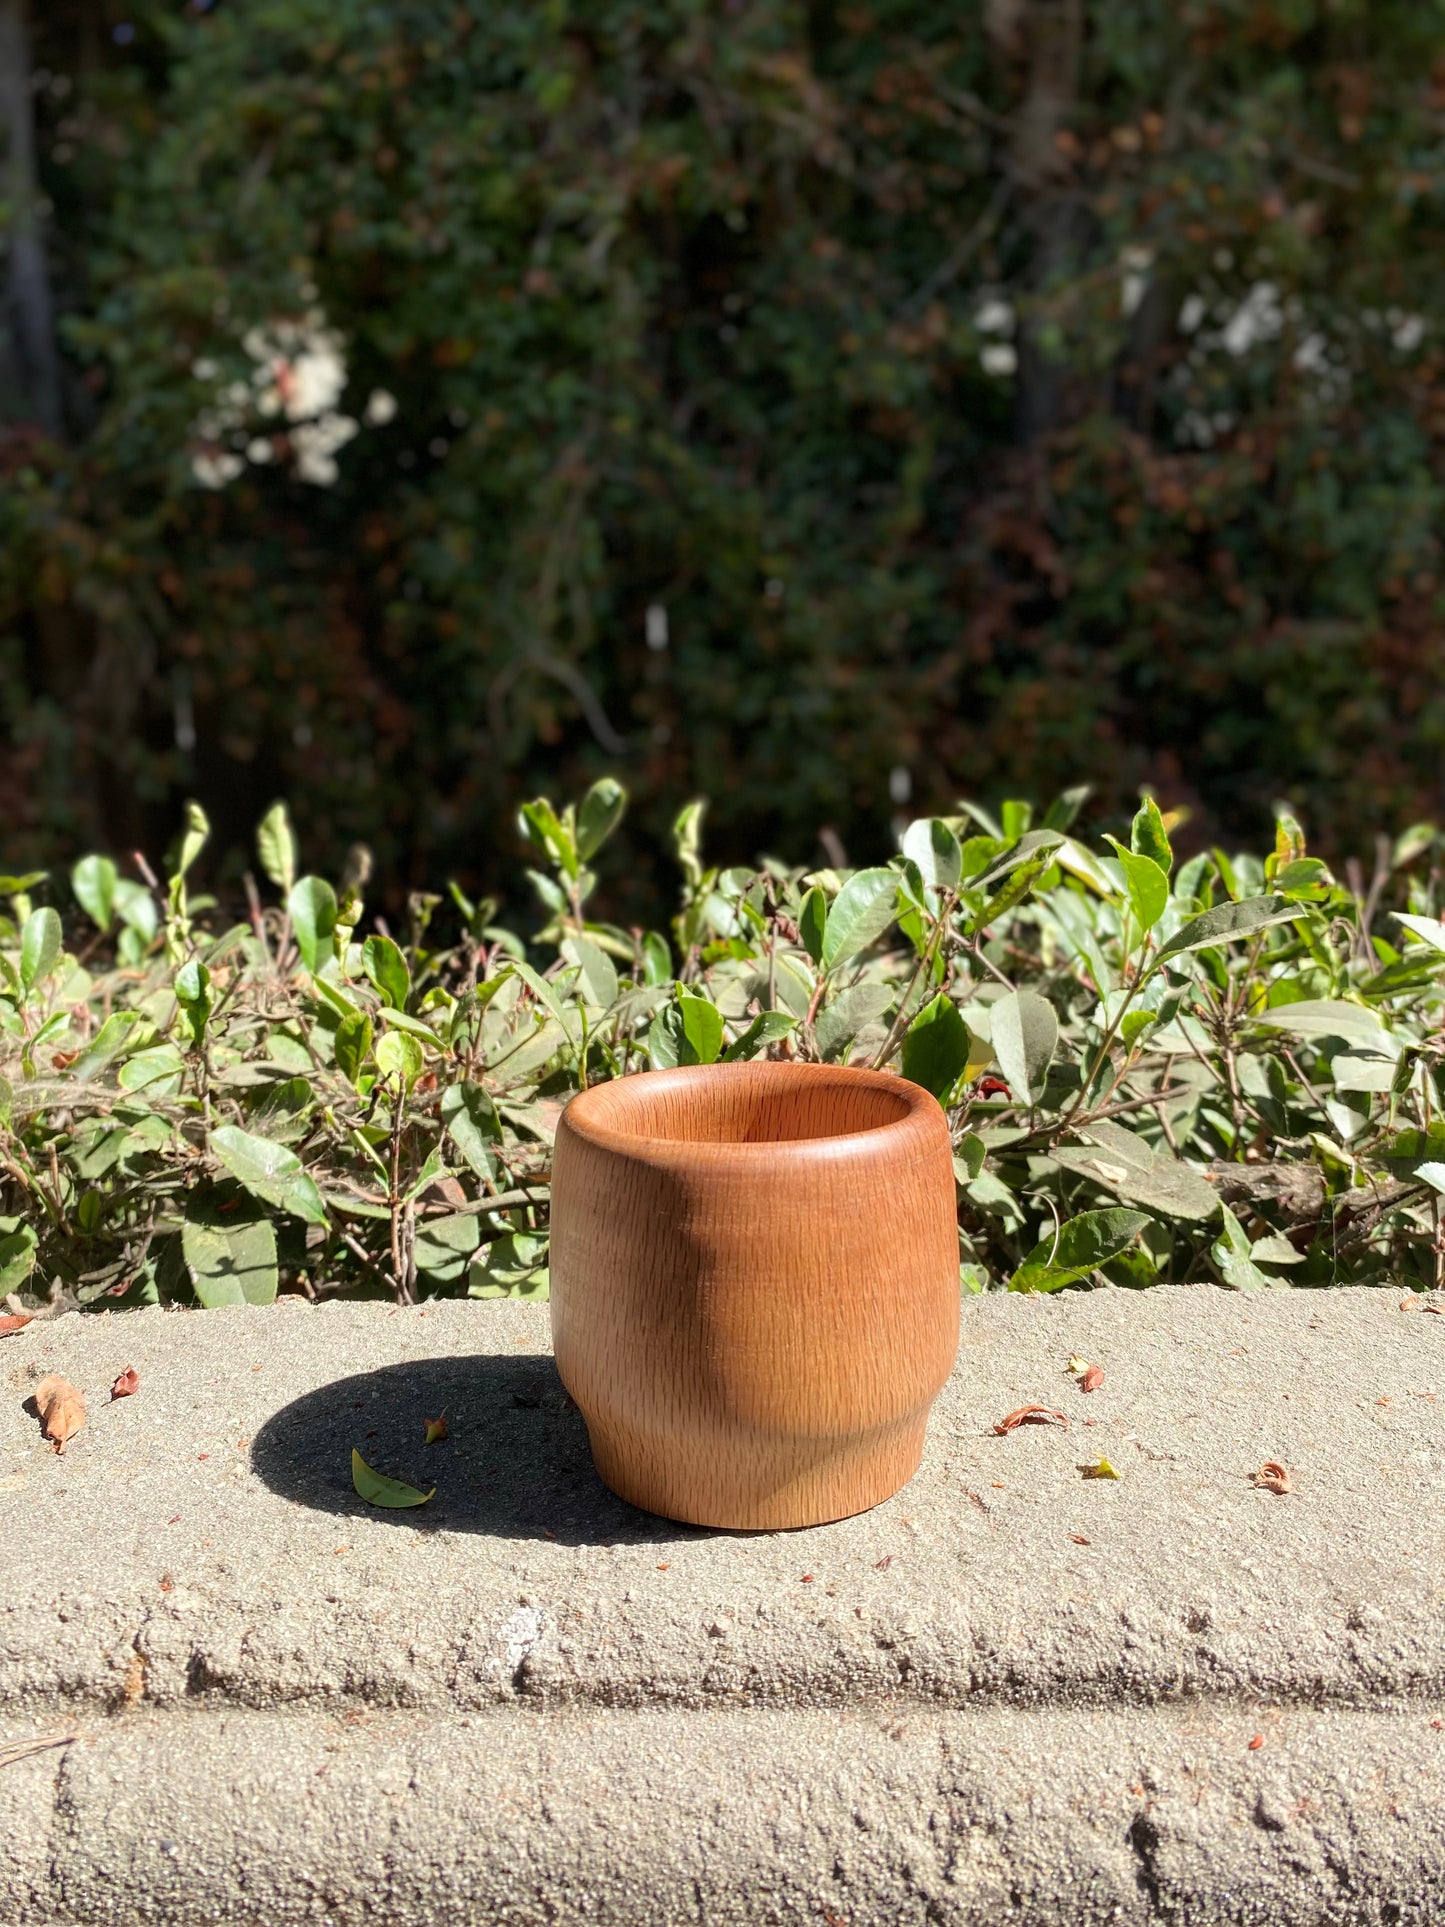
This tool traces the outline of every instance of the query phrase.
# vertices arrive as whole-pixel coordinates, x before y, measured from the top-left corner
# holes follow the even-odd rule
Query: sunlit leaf
[[[310,1223],[324,1224],[327,1218],[320,1194],[312,1177],[304,1170],[298,1157],[286,1147],[227,1124],[210,1132],[208,1147],[220,1162],[254,1197]]]
[[[827,971],[832,971],[882,936],[897,915],[899,880],[895,872],[886,868],[858,871],[844,884],[830,907],[822,944],[821,965]]]
[[[314,974],[333,954],[333,938],[337,923],[338,905],[333,887],[321,877],[309,876],[300,879],[289,894],[287,906],[298,949],[306,968]]]
[[[267,812],[257,828],[257,853],[263,871],[269,880],[289,896],[295,882],[296,858],[296,844],[285,803],[278,801]]]

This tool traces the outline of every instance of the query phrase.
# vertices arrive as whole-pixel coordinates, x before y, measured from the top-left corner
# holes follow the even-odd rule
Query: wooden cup
[[[656,1514],[720,1528],[782,1528],[821,1523],[871,1508],[906,1484],[921,1460],[928,1410],[951,1370],[959,1335],[959,1263],[950,1139],[943,1111],[929,1093],[891,1074],[808,1064],[763,1062],[678,1069],[622,1078],[573,1097],[558,1125],[552,1182],[551,1321],[558,1372],[584,1415],[599,1475],[621,1497]]]

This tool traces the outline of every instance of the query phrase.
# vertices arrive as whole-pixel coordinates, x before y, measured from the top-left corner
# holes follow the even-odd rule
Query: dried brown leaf
[[[1090,1364],[1081,1376],[1079,1382],[1079,1388],[1082,1393],[1092,1393],[1103,1383],[1104,1375],[1103,1368],[1096,1364]]]
[[[1267,1490],[1280,1495],[1288,1494],[1294,1489],[1291,1472],[1279,1462],[1267,1461],[1251,1476],[1252,1482],[1257,1488]]]
[[[1067,1430],[1069,1421],[1063,1413],[1039,1404],[1029,1404],[1014,1410],[992,1428],[995,1435],[1005,1435],[1025,1424],[1058,1424]]]
[[[32,1314],[8,1314],[0,1317],[0,1336],[10,1335],[19,1331],[34,1320]]]
[[[139,1390],[139,1375],[133,1366],[127,1366],[114,1382],[111,1388],[110,1397],[112,1401],[133,1395]]]
[[[53,1442],[56,1453],[63,1453],[68,1440],[80,1431],[87,1421],[83,1397],[76,1387],[60,1375],[50,1374],[43,1378],[36,1387],[34,1397],[44,1432]]]

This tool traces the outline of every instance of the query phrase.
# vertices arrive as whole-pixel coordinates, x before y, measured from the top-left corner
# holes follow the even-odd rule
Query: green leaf
[[[70,1069],[70,1075],[80,1082],[86,1082],[95,1077],[124,1050],[137,1024],[144,1021],[140,1012],[131,1010],[113,1012],[105,1021]]]
[[[321,877],[310,876],[299,879],[288,896],[287,907],[297,945],[306,968],[315,975],[333,954],[333,938],[337,923],[338,904],[333,887]]]
[[[623,816],[628,801],[626,789],[614,778],[604,777],[592,785],[582,802],[578,814],[576,840],[577,854],[583,862],[588,862],[615,829]]]
[[[185,1069],[183,1060],[173,1044],[167,1043],[135,1053],[122,1064],[117,1075],[117,1081],[121,1089],[130,1092],[140,1092],[174,1078],[178,1083]]]
[[[309,1223],[326,1224],[326,1216],[321,1194],[295,1154],[278,1144],[227,1124],[212,1131],[207,1142],[212,1153],[252,1195]]]
[[[1052,1291],[1085,1278],[1109,1260],[1126,1251],[1150,1220],[1144,1213],[1116,1208],[1081,1213],[1065,1222],[1056,1238],[1040,1242],[1011,1277],[1010,1291]]]
[[[443,1284],[456,1282],[467,1272],[471,1256],[477,1250],[481,1235],[478,1217],[475,1213],[458,1213],[438,1218],[418,1220],[416,1227],[414,1250],[418,1270],[434,1281]]]
[[[1033,990],[1010,991],[992,1006],[991,1039],[994,1053],[1013,1099],[1032,1106],[1039,1102],[1058,1041],[1058,1020],[1052,1004]]]
[[[417,1488],[375,1471],[362,1459],[358,1449],[352,1448],[352,1473],[354,1489],[363,1500],[375,1506],[391,1509],[413,1508],[427,1503],[434,1494],[435,1486],[424,1493]]]
[[[828,915],[826,895],[816,884],[806,892],[801,904],[798,925],[803,947],[814,964],[819,965],[822,960]]]
[[[683,807],[674,820],[672,827],[675,853],[689,888],[694,889],[700,884],[702,876],[701,845],[701,827],[707,806],[706,799],[695,799]]]
[[[825,972],[830,972],[880,938],[894,920],[898,908],[899,878],[893,870],[877,868],[856,872],[842,887],[829,910],[820,961]]]
[[[548,1243],[546,1234],[517,1232],[492,1241],[473,1257],[468,1274],[468,1295],[477,1298],[524,1298],[538,1303],[549,1298],[549,1275],[546,1265]]]
[[[996,860],[980,875],[970,878],[971,888],[988,890],[1022,867],[1028,867],[1035,877],[1051,866],[1053,853],[1065,841],[1058,831],[1050,829],[1029,830],[1012,842]]]
[[[427,1047],[440,1048],[440,1040],[435,1029],[419,1018],[387,1005],[382,1005],[379,1012],[382,1023],[390,1030],[394,1029],[414,1038]]]
[[[362,945],[362,964],[366,974],[385,1004],[399,1010],[404,1009],[411,987],[411,975],[403,955],[397,944],[389,936],[371,935]]]
[[[1445,951],[1445,924],[1434,918],[1397,912],[1394,919],[1435,951]]]
[[[548,798],[539,798],[522,806],[519,815],[519,825],[524,836],[575,882],[579,866],[579,856],[573,832],[557,814]]]
[[[786,1036],[796,1029],[800,1020],[790,1013],[776,1010],[762,1013],[753,1020],[742,1034],[723,1051],[719,1062],[730,1063],[751,1059],[769,1044]]]
[[[536,999],[561,1027],[564,1034],[570,1041],[573,1033],[561,1000],[554,985],[544,978],[527,963],[519,959],[508,967],[528,988]]]
[[[1293,920],[1300,915],[1299,906],[1276,896],[1270,895],[1226,903],[1206,911],[1186,924],[1159,949],[1150,967],[1156,969],[1171,956],[1247,938],[1273,925]]]
[[[994,920],[1013,908],[1027,896],[1037,882],[1053,868],[1052,856],[1047,853],[1027,859],[1007,873],[1001,885],[970,921],[970,934],[983,933]]]
[[[1043,818],[1043,826],[1064,832],[1068,830],[1091,793],[1091,785],[1080,785],[1061,792],[1048,807]]]
[[[32,1225],[16,1216],[3,1221],[4,1229],[0,1239],[0,1297],[19,1290],[33,1270],[39,1246],[38,1234]]]
[[[1254,1014],[1253,1021],[1259,1025],[1309,1039],[1336,1038],[1394,1055],[1397,1047],[1374,1011],[1347,1000],[1325,999],[1303,999]]]
[[[422,1074],[425,1062],[421,1046],[414,1037],[402,1030],[388,1030],[375,1046],[376,1063],[381,1074],[399,1082],[409,1089]]]
[[[902,1075],[944,1102],[968,1067],[973,1037],[955,1003],[941,991],[914,1018],[904,1039],[901,1060]]]
[[[335,1031],[333,1048],[337,1067],[354,1087],[358,1084],[372,1047],[373,1029],[371,1019],[365,1012],[355,1011],[342,1018]]]
[[[1131,829],[1131,848],[1134,853],[1152,860],[1168,876],[1173,866],[1173,854],[1161,812],[1152,797],[1145,797],[1134,818]]]
[[[478,1176],[489,1179],[495,1177],[496,1163],[491,1148],[502,1143],[502,1124],[493,1101],[483,1088],[474,1082],[465,1081],[449,1087],[443,1094],[440,1109],[441,1119],[462,1157]]]
[[[159,909],[153,896],[144,886],[130,879],[120,878],[115,883],[113,894],[114,909],[127,928],[148,944],[155,936],[159,927]]]
[[[709,999],[680,989],[677,998],[677,1005],[682,1017],[684,1033],[692,1055],[685,1061],[706,1065],[716,1061],[722,1048],[724,1026],[722,1014]]]
[[[959,1148],[959,1155],[962,1160],[970,1181],[977,1180],[983,1168],[987,1154],[987,1147],[983,1139],[976,1133],[970,1132],[964,1138]]]
[[[32,912],[26,919],[21,932],[20,977],[22,988],[27,992],[52,972],[61,954],[63,933],[60,918],[53,908],[46,907]]]
[[[189,800],[185,807],[185,815],[181,834],[168,855],[168,869],[173,880],[182,879],[199,855],[210,835],[210,826],[207,816],[198,803]]]
[[[664,935],[654,931],[648,931],[642,941],[643,980],[649,987],[658,987],[670,981],[673,973],[671,949]]]
[[[611,1009],[617,1000],[619,985],[617,969],[612,960],[600,946],[584,935],[575,935],[564,940],[560,947],[562,955],[579,969],[581,983],[590,1002],[600,1007],[605,1012]]]
[[[35,871],[21,874],[8,874],[0,875],[0,897],[11,897],[24,895],[46,879],[49,873],[45,871]]]
[[[174,994],[190,1028],[194,1045],[200,1047],[213,1005],[210,974],[206,966],[197,958],[191,958],[176,974],[174,982]]]
[[[257,851],[261,868],[270,881],[289,896],[296,880],[296,842],[285,803],[278,800],[262,819],[257,830]]]
[[[1111,836],[1106,838],[1114,848],[1123,872],[1132,911],[1140,934],[1152,929],[1162,915],[1169,900],[1169,885],[1167,873],[1151,857],[1134,854]]]
[[[108,858],[93,854],[80,859],[73,868],[71,874],[72,889],[81,907],[102,932],[109,932],[114,909],[118,876],[115,864]]]
[[[896,1004],[897,992],[893,986],[875,982],[861,982],[850,987],[831,1000],[816,1017],[814,1031],[820,1057],[826,1062],[838,1061],[861,1032],[884,1017]]]
[[[917,819],[908,826],[901,843],[902,853],[915,863],[927,887],[949,890],[959,883],[962,873],[962,853],[958,838],[948,823],[941,818]]]
[[[205,1309],[240,1303],[269,1304],[276,1299],[278,1287],[277,1247],[274,1224],[248,1200],[207,1195],[189,1199],[182,1231],[182,1252],[195,1294]]]
[[[1144,1206],[1161,1215],[1186,1221],[1204,1221],[1221,1210],[1219,1198],[1205,1178],[1166,1148],[1156,1148],[1112,1120],[1100,1120],[1081,1128],[1079,1135],[1089,1141],[1090,1149],[1056,1145],[1051,1155],[1062,1168],[1100,1184],[1128,1202]]]

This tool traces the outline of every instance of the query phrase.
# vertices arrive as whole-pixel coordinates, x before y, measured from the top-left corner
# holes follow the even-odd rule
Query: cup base
[[[865,1512],[894,1495],[913,1477],[922,1459],[927,1412],[881,1432],[843,1439],[728,1439],[726,1445],[652,1438],[615,1426],[587,1420],[592,1453],[599,1476],[616,1495],[640,1509],[684,1523],[729,1530],[778,1530],[820,1525]]]

